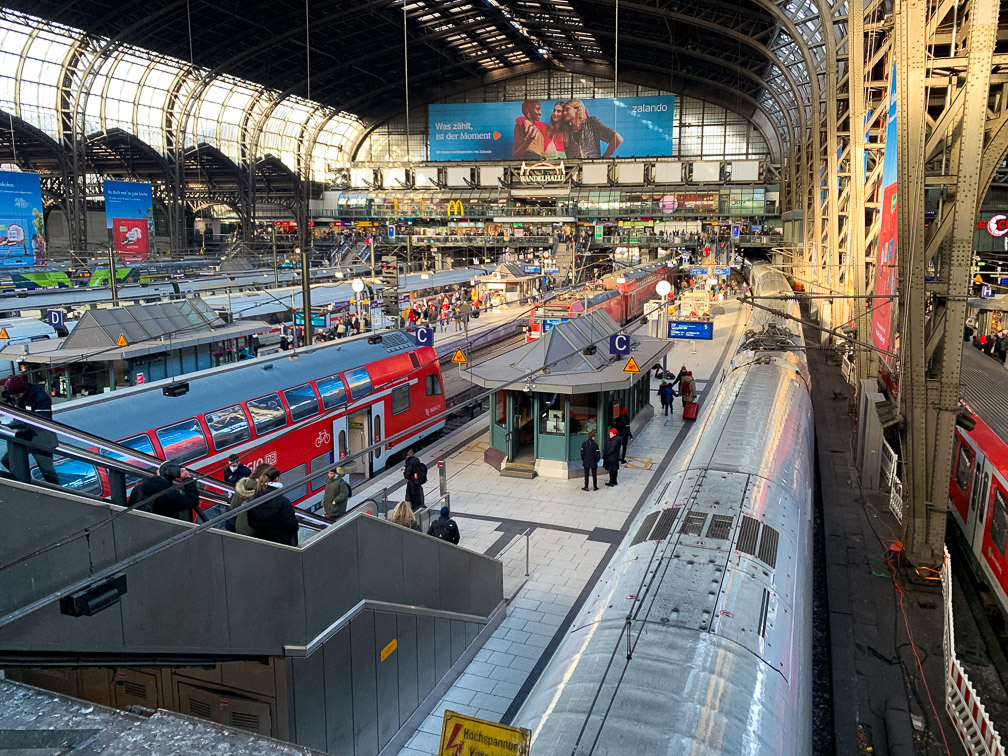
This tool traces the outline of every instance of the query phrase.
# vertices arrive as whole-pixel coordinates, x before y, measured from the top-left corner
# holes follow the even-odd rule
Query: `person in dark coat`
[[[614,423],[620,436],[621,444],[621,463],[627,464],[626,453],[629,441],[633,439],[633,435],[630,428],[630,423],[626,407],[623,407]]]
[[[681,388],[681,383],[683,379],[689,372],[684,364],[676,377],[671,383],[671,387],[675,390],[676,386],[680,386],[680,394],[682,393]]]
[[[605,446],[603,457],[603,466],[609,473],[610,480],[604,485],[609,486],[614,486],[618,485],[617,480],[619,469],[622,441],[616,428],[611,428],[609,432],[609,438]]]
[[[460,534],[457,525],[450,515],[450,507],[446,505],[441,507],[439,518],[431,523],[428,529],[427,534],[441,539],[457,545],[460,540]]]
[[[132,490],[128,499],[128,505],[142,511],[151,512],[160,516],[192,522],[195,510],[199,505],[199,494],[194,481],[188,478],[188,473],[175,462],[167,461],[160,466],[158,475],[145,479]]]
[[[251,469],[241,463],[237,454],[230,454],[228,461],[228,466],[224,469],[223,479],[225,483],[232,486],[236,485],[238,481],[251,475]]]
[[[323,508],[327,517],[337,518],[346,513],[350,489],[342,477],[336,470],[330,469],[327,474],[327,479],[324,490],[323,499]]]
[[[589,473],[592,480],[594,490],[598,491],[597,478],[597,465],[601,459],[601,455],[599,447],[595,439],[596,435],[595,431],[589,431],[587,440],[581,445],[581,459],[584,470],[584,486],[582,490],[587,491],[588,490]]]
[[[670,383],[663,381],[658,391],[661,400],[665,416],[669,415],[676,393],[673,387]]]
[[[410,504],[414,511],[424,508],[424,498],[423,485],[426,481],[427,473],[427,468],[414,454],[413,450],[408,450],[404,465],[403,473],[406,484],[406,499]]]
[[[52,420],[52,401],[50,396],[40,385],[31,383],[20,373],[7,378],[2,396],[3,401],[23,411],[31,413],[48,420]],[[30,453],[35,460],[43,479],[48,483],[59,485],[59,479],[55,472],[52,451],[59,444],[55,433],[46,429],[35,428],[19,422],[15,422],[10,425],[16,437],[30,444]],[[0,461],[5,469],[10,470],[8,453]]]
[[[255,499],[270,497],[267,501],[248,510],[248,522],[259,538],[280,544],[294,546],[298,546],[298,526],[293,505],[287,497],[279,493],[282,485],[279,480],[281,474],[277,468],[270,466],[259,479],[258,490]]]

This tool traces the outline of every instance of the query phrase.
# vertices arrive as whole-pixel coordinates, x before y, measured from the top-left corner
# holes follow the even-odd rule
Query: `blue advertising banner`
[[[681,338],[711,340],[713,339],[713,321],[669,321],[668,326],[668,338]]]
[[[474,160],[511,160],[538,161],[558,159],[591,159],[617,157],[673,156],[675,146],[673,136],[674,95],[630,98],[601,98],[582,100],[529,100],[522,102],[464,103],[429,106],[429,149],[431,161]]]
[[[150,255],[154,230],[153,208],[151,184],[147,183],[125,182],[106,180],[103,185],[107,226],[112,247],[126,261],[146,261]]]
[[[0,267],[15,267],[32,266],[45,257],[45,232],[39,173],[0,172]]]

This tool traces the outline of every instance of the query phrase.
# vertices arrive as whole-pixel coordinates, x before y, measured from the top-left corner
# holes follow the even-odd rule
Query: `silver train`
[[[796,322],[754,308],[744,337],[726,375],[700,411],[700,425],[667,468],[606,571],[513,722],[533,731],[532,755],[643,754],[762,754],[807,756],[812,751],[812,552],[813,418],[803,340]],[[750,273],[754,297],[791,292],[783,275],[766,264],[756,264]],[[797,305],[776,300],[768,305],[797,316]]]

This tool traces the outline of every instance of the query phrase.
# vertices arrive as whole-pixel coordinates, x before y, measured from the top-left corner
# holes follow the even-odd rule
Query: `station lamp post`
[[[660,338],[664,339],[668,339],[668,296],[671,290],[671,284],[666,280],[660,280],[656,285],[656,291],[661,297],[661,317],[659,318]],[[662,363],[662,371],[663,376],[667,375],[667,352],[663,354]]]
[[[351,282],[351,287],[355,294],[355,303],[358,315],[363,323],[364,314],[361,307],[361,294],[365,287],[364,282],[359,278],[354,278]]]

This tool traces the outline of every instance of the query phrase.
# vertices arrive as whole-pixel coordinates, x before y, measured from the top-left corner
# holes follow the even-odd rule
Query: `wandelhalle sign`
[[[529,162],[575,159],[583,160],[603,158],[609,146],[618,142],[610,156],[614,158],[675,156],[674,123],[674,96],[579,99],[575,100],[534,100],[487,103],[460,103],[429,106],[429,154],[432,161],[522,160]]]

